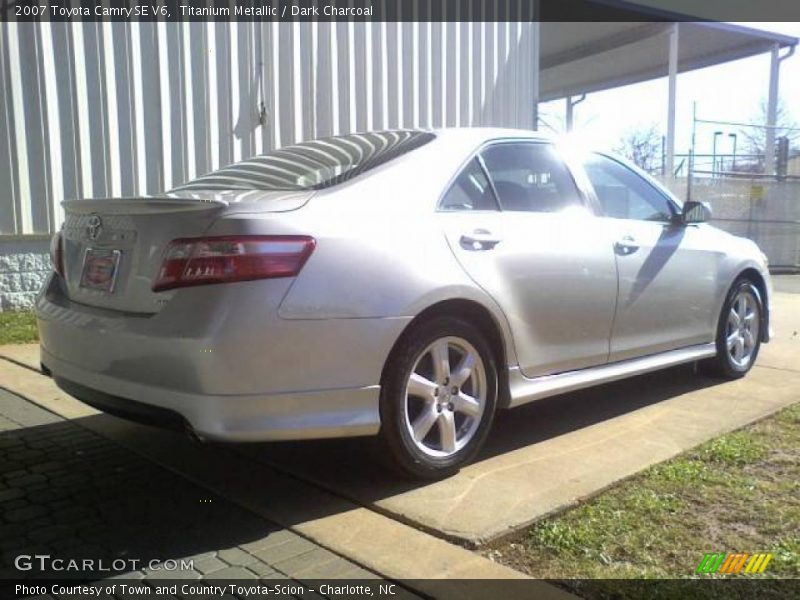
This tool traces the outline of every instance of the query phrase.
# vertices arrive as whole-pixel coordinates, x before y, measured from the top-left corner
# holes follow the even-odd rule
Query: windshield
[[[170,191],[207,190],[316,190],[334,186],[423,145],[435,138],[433,133],[414,130],[395,130],[345,135],[318,139],[282,148],[232,164],[178,186]]]

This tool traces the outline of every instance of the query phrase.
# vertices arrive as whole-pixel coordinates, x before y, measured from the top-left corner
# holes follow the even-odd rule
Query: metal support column
[[[538,105],[540,93],[540,38],[541,30],[539,21],[535,21],[530,24],[532,37],[532,48],[533,80],[532,116],[533,120],[532,127],[535,131],[539,129],[539,116]]]
[[[568,95],[565,99],[566,103],[565,126],[566,132],[571,132],[573,127],[573,110],[572,97]]]
[[[574,123],[574,108],[579,104],[585,100],[587,94],[583,94],[574,101],[572,96],[566,96],[566,131],[570,133],[573,129]]]
[[[679,23],[674,23],[669,33],[668,85],[668,107],[666,141],[666,172],[668,177],[674,176],[675,136],[676,100],[678,64],[679,38]]]
[[[764,169],[766,174],[771,175],[775,173],[775,129],[777,118],[780,62],[779,47],[777,43],[772,46],[771,54],[769,84],[767,107],[766,139],[764,149],[765,154],[764,161]]]

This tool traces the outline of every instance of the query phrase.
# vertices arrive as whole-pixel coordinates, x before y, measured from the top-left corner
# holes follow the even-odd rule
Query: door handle
[[[617,253],[623,255],[628,255],[637,251],[640,246],[633,236],[629,235],[626,235],[615,242],[614,246]]]
[[[476,251],[489,250],[493,249],[501,240],[489,231],[484,229],[477,229],[470,233],[463,234],[460,239],[460,244],[464,249]]]

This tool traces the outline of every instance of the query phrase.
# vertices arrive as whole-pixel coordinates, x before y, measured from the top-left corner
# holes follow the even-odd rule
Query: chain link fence
[[[763,178],[696,177],[692,179],[691,199],[710,202],[712,209],[714,225],[733,234],[749,238],[756,242],[769,259],[771,268],[775,270],[800,270],[800,180],[779,180]],[[663,182],[682,199],[687,197],[687,178],[667,178]]]

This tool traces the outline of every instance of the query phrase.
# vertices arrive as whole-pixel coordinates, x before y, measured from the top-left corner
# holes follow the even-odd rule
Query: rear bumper
[[[280,394],[219,396],[190,394],[154,388],[145,384],[121,381],[91,372],[59,359],[42,350],[41,363],[53,373],[57,385],[72,396],[99,410],[134,421],[175,430],[190,430],[201,438],[211,440],[243,442],[250,441],[268,441],[363,436],[377,434],[379,427],[378,403],[379,386],[343,389],[320,390]]]
[[[180,432],[191,431],[191,426],[182,415],[171,410],[107,394],[81,385],[67,379],[56,378],[56,385],[73,397],[96,409],[127,420]],[[42,365],[44,373],[50,375],[49,370]]]
[[[200,437],[217,440],[246,441],[305,439],[372,435],[379,430],[378,398],[380,377],[387,355],[410,318],[316,319],[280,319],[276,309],[288,284],[280,279],[192,289],[189,293],[177,293],[162,311],[153,315],[134,315],[87,307],[70,301],[61,291],[57,281],[50,281],[37,300],[42,365],[67,392],[102,410],[136,420],[142,411],[166,417],[159,409],[177,414],[180,418],[155,418],[182,426],[181,419]]]

